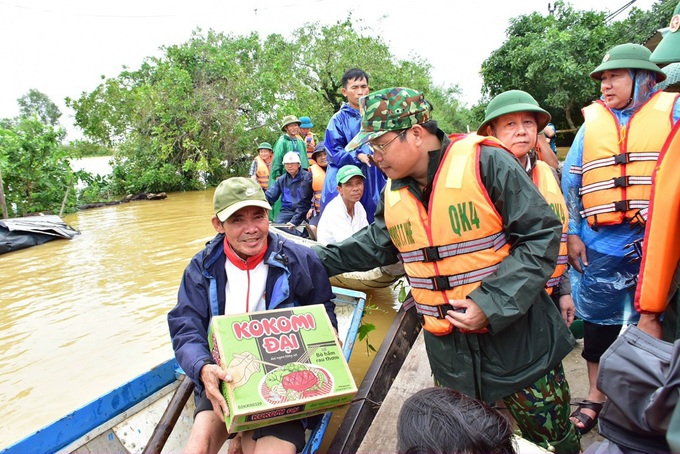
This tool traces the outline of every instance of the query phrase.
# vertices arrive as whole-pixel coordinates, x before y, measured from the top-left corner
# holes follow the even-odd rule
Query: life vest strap
[[[630,162],[649,161],[657,161],[660,152],[646,151],[644,152],[635,152],[621,153],[617,155],[604,158],[597,159],[586,163],[581,166],[571,166],[570,173],[575,174],[582,174],[591,170],[604,167],[616,165],[624,165]]]
[[[439,261],[444,258],[481,251],[492,247],[497,251],[507,243],[507,236],[503,231],[483,238],[472,240],[441,246],[433,246],[411,251],[401,253],[401,258],[404,263],[419,262],[430,262]]]
[[[595,206],[580,211],[581,216],[584,218],[601,214],[615,212],[624,212],[636,209],[642,210],[647,208],[649,204],[649,200],[622,200],[606,204]]]
[[[598,182],[583,186],[579,190],[579,194],[582,195],[597,191],[616,188],[626,187],[634,185],[652,185],[652,180],[651,176],[633,176],[629,175],[627,176],[619,176],[606,181]]]
[[[417,313],[437,318],[438,319],[444,319],[448,311],[453,310],[457,310],[453,307],[449,303],[435,306],[426,305],[415,302],[415,305]]]
[[[444,291],[451,290],[459,286],[481,281],[482,280],[496,271],[499,267],[500,263],[487,267],[471,271],[448,276],[437,276],[426,278],[415,277],[409,276],[410,287],[437,291]]]
[[[561,283],[563,275],[559,275],[561,276],[552,277],[554,278],[549,279],[546,285],[547,288],[554,288],[558,286]]]

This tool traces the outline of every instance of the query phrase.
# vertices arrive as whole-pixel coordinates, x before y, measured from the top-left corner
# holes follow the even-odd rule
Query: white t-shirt
[[[248,312],[262,311],[266,310],[265,296],[266,282],[268,271],[268,266],[263,259],[256,267],[250,270],[241,270],[236,266],[227,258],[225,264],[225,269],[227,276],[227,283],[225,289],[225,315],[242,314]]]
[[[342,241],[351,236],[356,232],[368,225],[365,209],[360,202],[356,202],[354,206],[354,217],[350,217],[341,196],[339,194],[327,204],[322,214],[317,227],[317,241],[322,244],[336,243]]]

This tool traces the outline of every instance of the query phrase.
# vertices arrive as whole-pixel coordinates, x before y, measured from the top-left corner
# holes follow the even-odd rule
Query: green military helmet
[[[658,45],[650,57],[650,61],[657,63],[667,63],[680,62],[680,3],[678,3],[674,11],[674,13],[670,21],[669,28],[662,40]]]
[[[602,77],[602,73],[607,70],[620,69],[643,69],[655,73],[657,77],[656,81],[660,82],[666,79],[666,75],[659,68],[656,64],[650,61],[651,51],[640,44],[627,43],[615,46],[606,53],[601,63],[589,76],[595,80],[600,81]]]
[[[286,132],[286,127],[291,124],[296,122],[300,126],[301,122],[296,116],[292,115],[288,115],[283,118],[281,129],[284,132]]]
[[[483,136],[487,135],[486,130],[488,125],[494,120],[504,115],[513,113],[526,112],[531,112],[536,113],[538,130],[539,132],[543,130],[551,120],[551,115],[545,110],[541,108],[536,100],[527,92],[520,90],[509,90],[498,95],[491,100],[488,105],[485,112],[485,119],[476,132]]]
[[[267,149],[271,151],[273,151],[273,149],[270,143],[266,142],[263,142],[258,145],[258,150],[263,149]]]

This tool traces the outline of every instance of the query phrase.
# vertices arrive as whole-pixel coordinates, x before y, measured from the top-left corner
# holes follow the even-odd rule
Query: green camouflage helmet
[[[643,46],[638,44],[628,43],[615,46],[606,53],[601,63],[594,71],[590,73],[590,77],[599,82],[602,78],[602,73],[607,70],[620,69],[641,69],[656,73],[656,81],[660,82],[666,79],[666,75],[660,70],[658,66],[650,61],[651,51]]]
[[[286,133],[286,127],[291,124],[295,123],[301,126],[301,122],[296,116],[292,115],[288,115],[283,118],[282,123],[281,130]]]
[[[550,121],[551,115],[539,106],[538,102],[528,93],[520,90],[509,90],[498,95],[491,100],[488,105],[485,112],[485,119],[478,129],[477,134],[483,136],[487,135],[487,126],[494,120],[504,115],[513,113],[524,112],[532,112],[536,114],[537,126],[539,132],[543,130]]]
[[[398,131],[407,129],[417,124],[424,123],[431,119],[432,106],[424,97],[423,93],[408,88],[399,87],[380,90],[369,94],[361,98],[359,102],[362,118],[360,131],[344,149],[351,151],[370,141],[375,139],[390,131]]]
[[[658,45],[650,57],[650,61],[657,63],[667,63],[680,62],[680,3],[678,3],[671,18],[668,31],[665,34],[662,40]]]

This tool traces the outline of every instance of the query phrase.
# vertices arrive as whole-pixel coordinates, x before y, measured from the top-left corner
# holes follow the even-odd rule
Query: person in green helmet
[[[263,190],[267,190],[269,186],[269,179],[273,153],[272,146],[267,142],[263,142],[258,145],[258,156],[255,157],[251,165],[249,176],[254,179],[259,183]]]
[[[564,198],[560,189],[557,172],[545,162],[538,159],[539,142],[542,138],[540,133],[550,121],[551,115],[539,106],[538,102],[528,93],[520,90],[509,90],[498,95],[491,100],[485,111],[485,119],[478,129],[477,134],[496,137],[508,148],[521,164],[562,223],[562,239],[560,245],[557,267],[546,284],[546,290],[560,310],[563,319],[568,327],[573,323],[575,310],[571,294],[571,286],[566,272],[567,266],[567,253],[566,234],[568,226],[568,218]]]
[[[601,98],[583,109],[585,122],[578,131],[563,166],[562,187],[569,213],[568,248],[572,293],[578,317],[584,320],[584,345],[582,356],[586,361],[590,392],[572,414],[572,419],[583,434],[594,428],[606,396],[596,387],[600,358],[617,337],[623,325],[636,324],[639,317],[634,305],[635,283],[640,267],[639,261],[631,261],[629,254],[643,237],[645,216],[650,195],[651,177],[660,151],[672,128],[680,117],[680,106],[675,95],[659,91],[656,84],[667,77],[649,58],[651,51],[637,44],[628,43],[615,46],[606,53],[600,65],[591,72],[590,77],[600,83]]]
[[[401,256],[412,289],[404,309],[414,306],[423,324],[426,351],[436,384],[491,403],[501,400],[513,415],[525,438],[558,453],[577,453],[581,449],[578,434],[568,417],[569,391],[560,363],[576,342],[544,288],[556,265],[562,224],[518,162],[496,139],[473,134],[448,136],[432,117],[432,107],[423,94],[410,88],[396,87],[376,91],[360,98],[361,130],[347,146],[348,151],[364,145],[371,146],[374,164],[389,177],[371,224],[339,243],[314,247],[330,276],[349,271],[363,271],[393,263]]]

